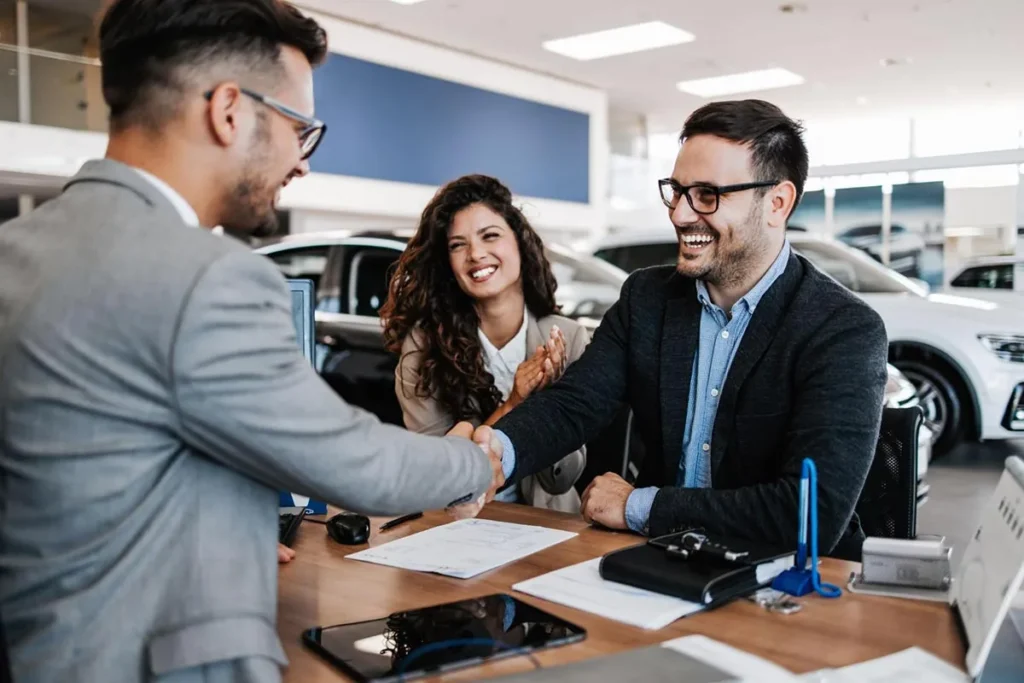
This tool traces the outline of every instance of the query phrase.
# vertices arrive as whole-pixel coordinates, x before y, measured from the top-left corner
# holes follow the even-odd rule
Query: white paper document
[[[799,683],[800,679],[796,675],[769,661],[702,635],[691,635],[664,642],[662,646],[703,662],[736,677],[744,683]]]
[[[834,670],[824,670],[804,675],[803,681],[817,683],[969,683],[971,679],[963,672],[928,652],[916,647],[913,647],[894,654]]]
[[[701,610],[702,605],[604,579],[599,574],[600,557],[571,566],[513,585],[513,589],[536,597],[642,628],[652,630],[662,628],[682,617]]]
[[[477,519],[466,519],[443,525],[347,556],[351,559],[411,570],[436,573],[457,578],[469,578],[519,559],[574,537],[576,533],[535,526]]]

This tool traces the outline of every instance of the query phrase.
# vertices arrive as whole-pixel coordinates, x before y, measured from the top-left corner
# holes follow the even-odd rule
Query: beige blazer
[[[454,426],[455,420],[434,398],[420,395],[416,389],[420,379],[419,369],[421,364],[421,334],[415,330],[403,343],[401,358],[395,373],[396,394],[403,410],[404,422],[407,429],[424,434],[443,435]],[[542,472],[522,478],[519,485],[521,499],[534,506],[555,510],[576,513],[580,512],[580,498],[574,486],[586,466],[586,447],[582,447]],[[554,315],[537,320],[533,315],[528,313],[526,344],[528,357],[549,338],[552,326],[557,325],[566,337],[568,362],[575,362],[583,353],[590,339],[588,330],[570,319]],[[482,417],[473,421],[477,426],[486,418]]]

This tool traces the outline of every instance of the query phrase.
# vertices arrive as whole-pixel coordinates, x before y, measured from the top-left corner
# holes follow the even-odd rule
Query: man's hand
[[[472,439],[478,446],[488,454],[492,470],[492,482],[485,496],[487,502],[491,502],[495,496],[497,491],[505,482],[502,464],[503,447],[501,442],[491,428],[487,426],[481,426],[475,430]]]
[[[492,469],[492,480],[488,490],[475,501],[447,509],[450,514],[457,519],[464,519],[476,517],[486,503],[493,500],[497,490],[503,485],[505,480],[502,465],[502,456],[503,448],[501,443],[490,427],[482,426],[474,431],[471,423],[463,422],[456,425],[447,435],[452,436],[458,436],[471,439],[488,455]]]
[[[280,543],[277,546],[279,564],[285,564],[291,561],[296,555],[295,551]]]
[[[612,529],[626,530],[626,503],[634,488],[619,476],[612,473],[606,473],[595,478],[583,493],[581,500],[582,515],[585,521]]]
[[[456,424],[445,436],[454,436],[463,438],[469,440],[471,440],[473,436],[474,430],[472,423],[464,421]]]

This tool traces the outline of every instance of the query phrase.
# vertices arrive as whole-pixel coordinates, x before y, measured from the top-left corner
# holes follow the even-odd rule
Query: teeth
[[[492,266],[483,269],[471,272],[470,274],[473,279],[479,280],[487,277],[492,274],[497,270],[496,266]]]
[[[714,237],[709,235],[690,235],[682,237],[683,242],[689,246],[700,246],[708,244],[714,240]]]

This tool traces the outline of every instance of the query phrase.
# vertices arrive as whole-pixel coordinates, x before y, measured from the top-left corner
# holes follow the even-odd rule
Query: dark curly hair
[[[472,205],[483,204],[502,217],[515,235],[521,258],[521,281],[527,308],[537,319],[557,312],[555,293],[557,284],[541,240],[520,210],[513,204],[511,191],[495,178],[483,175],[468,175],[453,181],[441,188],[423,211],[418,229],[399,260],[390,284],[388,300],[381,309],[386,349],[400,355],[403,341],[418,328],[422,339],[418,350],[423,356],[417,390],[418,395],[432,397],[458,421],[489,416],[501,403],[501,396],[484,364],[484,353],[477,334],[479,319],[472,299],[462,291],[450,266],[448,243],[449,232],[456,214]]]

